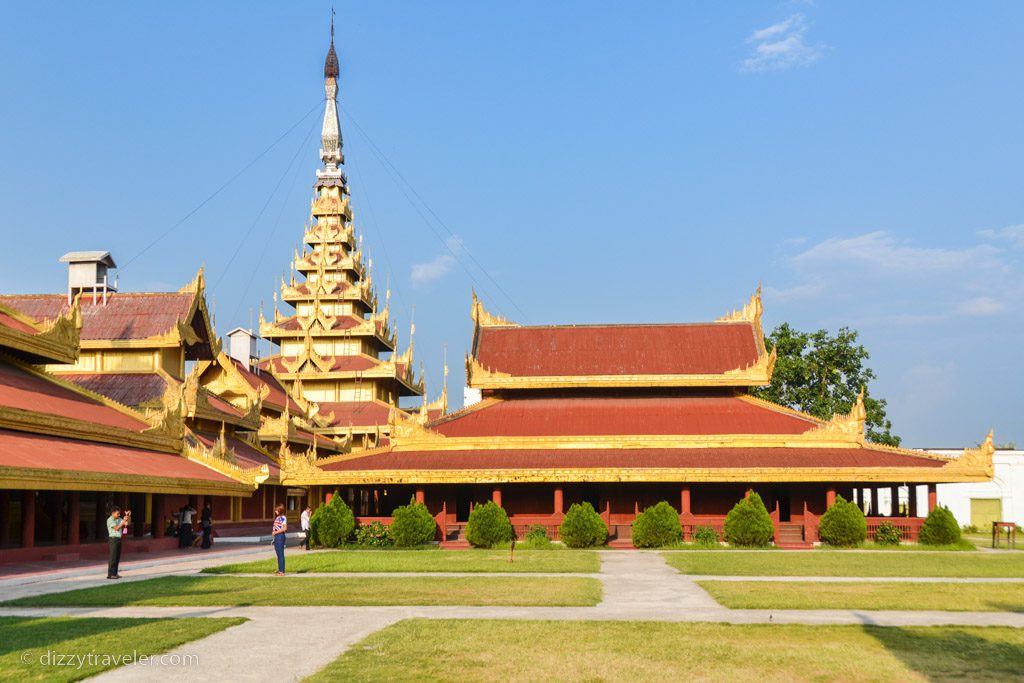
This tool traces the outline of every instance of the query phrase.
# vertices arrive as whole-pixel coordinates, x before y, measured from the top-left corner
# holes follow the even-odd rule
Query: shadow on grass
[[[907,666],[931,681],[992,680],[1018,680],[1024,665],[1024,636],[1019,629],[1007,627],[975,627],[968,631],[958,627],[885,627],[866,625],[864,630]],[[978,636],[979,632],[989,637]]]
[[[107,618],[0,617],[0,656],[13,652],[21,652],[45,646],[52,649],[64,642],[92,636],[112,637],[115,642],[119,635],[137,627],[142,623],[150,623],[167,620],[163,619],[135,619],[123,620]]]

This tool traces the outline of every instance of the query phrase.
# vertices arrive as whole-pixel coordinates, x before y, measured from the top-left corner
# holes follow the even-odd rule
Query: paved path
[[[869,624],[887,626],[968,625],[1000,625],[1024,628],[1024,614],[1001,612],[870,611],[844,610],[732,610],[722,607],[697,585],[696,580],[831,581],[889,581],[1013,583],[1020,579],[924,579],[836,577],[726,577],[681,575],[667,565],[659,552],[602,552],[599,574],[556,574],[560,576],[589,576],[601,579],[605,598],[596,607],[461,607],[457,606],[389,607],[154,607],[90,608],[0,608],[0,615],[124,617],[245,617],[250,621],[175,649],[170,654],[198,656],[199,666],[132,665],[100,675],[100,681],[192,681],[199,677],[245,682],[298,680],[323,668],[353,644],[385,626],[407,618],[450,619],[637,620],[645,621],[804,624]],[[224,562],[225,555],[186,558],[132,567],[132,580],[168,575],[194,575],[200,568]],[[54,576],[45,581],[8,585],[0,579],[0,589],[7,598],[109,583],[91,576]],[[525,579],[553,574],[508,573],[350,573],[343,576],[515,576]],[[231,561],[266,558],[267,548],[234,552]],[[303,647],[275,647],[282,640],[298,640],[300,628]],[[284,580],[304,580],[322,575],[294,574]]]

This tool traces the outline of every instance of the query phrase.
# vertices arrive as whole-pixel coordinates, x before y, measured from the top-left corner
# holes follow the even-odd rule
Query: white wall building
[[[945,484],[937,485],[938,504],[948,507],[962,526],[973,525],[986,532],[991,532],[991,522],[996,521],[1014,522],[1024,526],[1024,450],[997,450],[993,456],[994,478],[991,482]],[[963,450],[925,449],[930,452],[947,456],[959,456]]]

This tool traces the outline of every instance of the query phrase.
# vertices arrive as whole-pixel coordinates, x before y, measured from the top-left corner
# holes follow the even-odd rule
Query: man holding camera
[[[119,507],[114,505],[107,520],[109,554],[107,579],[121,579],[118,573],[121,550],[122,538],[125,528],[131,523],[131,510],[125,511],[124,515]]]

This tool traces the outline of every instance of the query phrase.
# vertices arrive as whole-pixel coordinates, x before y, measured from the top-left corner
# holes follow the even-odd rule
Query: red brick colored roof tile
[[[360,355],[358,356],[335,356],[329,359],[331,363],[328,371],[335,372],[354,372],[370,370],[380,365],[383,361],[377,360]],[[279,356],[261,360],[261,366],[265,368],[269,368],[278,373],[286,373],[290,371],[285,367],[283,359]]]
[[[167,389],[167,380],[161,375],[154,373],[73,373],[58,375],[63,379],[70,381],[89,390],[107,397],[121,404],[134,407],[160,400]]]
[[[374,401],[364,402],[319,402],[319,416],[327,416],[334,412],[334,419],[331,425],[337,427],[379,425],[387,425],[390,412],[390,406]]]
[[[33,335],[37,334],[38,330],[23,321],[16,318],[4,312],[0,311],[0,325],[22,333]]]
[[[108,294],[106,305],[99,301],[94,305],[91,297],[81,296],[80,303],[83,323],[80,337],[82,341],[105,340],[143,339],[171,331],[179,320],[184,320],[190,310],[196,294],[188,292],[171,292],[167,293],[118,293]],[[55,319],[69,308],[66,296],[61,294],[46,294],[42,295],[0,295],[0,302],[25,314],[34,319],[42,321]]]
[[[659,375],[718,374],[753,364],[759,357],[754,327],[750,322],[684,324],[492,327],[480,327],[474,355],[483,367],[516,376]]]
[[[269,405],[284,410],[286,403],[293,414],[300,414],[302,410],[298,403],[288,395],[284,388],[273,375],[268,372],[254,373],[244,364],[233,358],[228,358],[250,386],[256,389],[265,386],[269,392],[264,400],[264,405]]]
[[[150,428],[149,424],[60,385],[45,378],[20,369],[12,365],[0,363],[0,406],[65,417],[138,432]]]
[[[803,418],[746,401],[734,395],[712,394],[708,395],[609,397],[558,397],[516,398],[494,401],[479,408],[459,412],[430,424],[431,428],[448,437],[625,435],[795,434],[806,432],[821,423],[811,418]]]
[[[353,315],[341,315],[335,317],[334,324],[328,329],[333,330],[341,330],[350,329],[363,323],[366,321]],[[297,316],[290,316],[279,321],[276,326],[282,329],[290,331],[297,331],[302,329]]]
[[[185,479],[203,482],[232,483],[231,479],[215,471],[177,455],[137,449],[114,445],[68,439],[52,436],[0,430],[0,467],[8,467],[136,475],[145,478],[155,492],[160,490],[160,479]]]
[[[454,470],[543,469],[562,470],[566,468],[700,468],[719,469],[742,468],[775,468],[918,467],[929,469],[944,466],[941,461],[864,447],[854,448],[784,448],[645,449],[513,449],[478,451],[413,451],[387,452],[324,465],[323,469],[333,471],[398,470]]]
[[[236,464],[241,467],[246,468],[267,464],[272,477],[279,476],[280,468],[275,461],[243,440],[227,434],[225,443],[229,449],[234,449],[236,456]],[[219,435],[200,431],[194,431],[195,436],[207,447],[212,449],[219,439]]]

